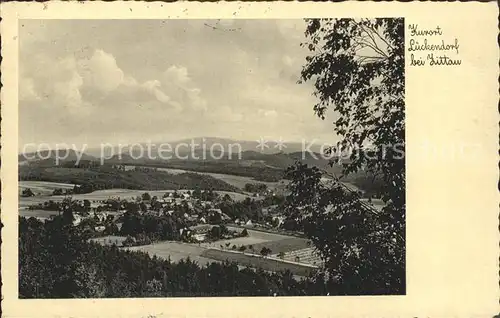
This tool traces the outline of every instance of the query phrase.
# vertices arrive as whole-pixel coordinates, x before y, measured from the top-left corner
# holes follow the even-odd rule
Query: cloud
[[[308,51],[300,46],[305,28],[303,20],[193,20],[65,20],[23,21],[25,27],[20,29],[20,80],[19,84],[20,116],[28,141],[32,136],[50,135],[72,139],[79,138],[75,132],[91,136],[137,136],[138,140],[167,133],[181,137],[196,135],[217,135],[229,137],[254,138],[256,134],[278,134],[283,136],[306,133],[314,136],[322,131],[331,132],[331,124],[326,131],[311,109],[316,101],[311,95],[314,88],[307,84],[297,86],[296,82]],[[204,24],[217,25],[218,29],[209,28]]]
[[[207,102],[201,95],[201,89],[196,86],[196,85],[189,75],[187,68],[182,66],[172,65],[163,74],[163,78],[162,87],[164,87],[166,92],[173,96],[173,100],[179,105],[183,105],[185,109],[192,109],[200,111],[207,111]]]
[[[92,57],[88,60],[83,59],[79,61],[79,72],[83,77],[85,85],[103,93],[107,93],[112,91],[124,82],[124,73],[117,65],[115,58],[110,54],[98,49],[94,51]]]
[[[175,65],[171,65],[164,73],[164,81],[167,83],[173,83],[183,85],[189,84],[191,82],[191,78],[189,77],[187,69],[184,67]]]
[[[45,55],[39,55],[35,59],[47,72],[35,72],[36,68],[27,68],[21,78],[20,83],[20,100],[33,102],[39,100],[41,96],[45,96],[47,103],[51,107],[77,108],[86,107],[99,111],[105,108],[117,108],[126,111],[123,107],[133,107],[147,105],[151,108],[161,108],[178,112],[184,109],[192,109],[203,111],[207,110],[207,102],[201,95],[201,91],[190,77],[186,67],[175,65],[168,67],[159,79],[151,79],[141,82],[126,74],[118,65],[114,56],[100,49],[96,49],[89,58],[75,59],[72,55],[60,60],[55,60]]]

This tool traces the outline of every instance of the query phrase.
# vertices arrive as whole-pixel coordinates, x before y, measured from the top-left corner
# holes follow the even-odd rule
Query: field
[[[246,176],[242,176],[227,174],[215,173],[195,171],[190,171],[181,169],[167,168],[157,168],[158,171],[164,171],[174,175],[176,175],[188,172],[194,172],[198,174],[208,175],[214,178],[224,181],[229,184],[243,190],[247,183],[256,184],[258,183],[267,185],[268,188],[272,190],[279,188],[283,188],[289,180],[282,180],[278,182],[268,182],[255,180],[254,178]],[[137,167],[132,165],[128,165],[124,167],[127,170],[131,170]]]
[[[72,184],[40,181],[19,181],[19,193],[25,188],[31,188],[35,194],[41,193],[33,197],[19,197],[19,208],[22,210],[30,205],[34,205],[48,201],[48,200],[59,201],[63,200],[64,196],[54,196],[50,195],[55,188],[70,189],[74,188]],[[115,188],[117,189],[100,190],[85,194],[78,194],[72,195],[72,198],[76,200],[86,200],[95,201],[105,200],[110,198],[133,199],[147,191],[152,196],[156,196],[160,198],[166,193],[172,192],[175,190],[154,190],[150,191],[146,190],[132,190]],[[241,201],[249,197],[248,195],[233,192],[223,191],[215,191],[222,195],[228,194],[234,201]]]
[[[286,236],[278,234],[249,230],[249,236],[245,237],[219,241],[212,243],[193,244],[174,242],[162,242],[148,245],[132,247],[127,247],[126,250],[147,252],[151,256],[155,255],[158,257],[166,259],[170,257],[171,261],[177,262],[188,257],[202,266],[212,262],[222,262],[227,260],[232,262],[236,262],[241,267],[261,268],[267,271],[273,271],[290,270],[294,275],[301,276],[305,276],[315,268],[305,263],[301,264],[294,263],[292,259],[287,260],[290,262],[284,262],[275,258],[264,258],[259,255],[260,249],[265,246],[271,249],[273,254],[281,252],[288,252],[297,250],[301,250],[307,246],[307,239]],[[238,247],[243,246],[253,245],[255,253],[252,253],[247,249],[246,253],[220,249],[220,245],[225,246],[226,242]],[[103,238],[102,244],[106,244],[106,239]]]
[[[111,197],[132,198],[147,192],[152,196],[162,197],[166,193],[170,193],[176,191],[171,189],[157,190],[135,190],[119,188],[113,188],[115,189],[98,190],[91,193],[83,194],[76,194],[71,197],[76,199],[103,200]],[[45,197],[51,195],[54,189],[60,188],[65,189],[73,189],[74,185],[67,183],[50,182],[44,181],[19,181],[19,189],[31,188],[35,194],[40,193],[40,195]],[[222,195],[229,194],[234,200],[242,200],[250,196],[244,194],[227,191],[214,191]],[[59,199],[65,196],[49,196],[53,199]],[[180,192],[195,190],[193,189],[176,190]],[[30,197],[35,199],[36,197]]]
[[[178,262],[182,259],[190,258],[192,260],[196,262],[200,265],[205,265],[215,261],[208,258],[202,256],[205,249],[192,244],[188,244],[176,242],[161,242],[153,244],[141,246],[127,247],[126,250],[136,251],[140,251],[145,252],[152,256],[155,255],[160,258],[166,259],[170,258],[171,262]]]
[[[100,166],[87,168],[51,166],[47,167],[41,166],[19,166],[19,180],[26,181],[45,181],[62,183],[85,184],[91,183],[96,189],[114,189],[118,188],[139,190],[152,190],[167,189],[174,190],[199,188],[203,190],[209,189],[236,192],[240,192],[241,190],[219,179],[206,175],[188,172],[190,173],[171,174],[164,171],[154,171],[138,170],[121,171],[108,166]]]
[[[265,243],[275,242],[279,242],[287,239],[291,237],[272,233],[269,233],[247,229],[249,236],[223,240],[221,240],[211,243],[202,243],[201,246],[209,248],[210,247],[220,248],[220,244],[221,245],[225,246],[228,242],[231,246],[235,245],[239,247],[243,245],[246,246],[251,245],[255,246],[259,246]],[[241,231],[241,228],[234,228],[229,226],[228,229]]]
[[[316,269],[312,267],[293,263],[283,262],[279,260],[267,258],[235,252],[226,251],[211,249],[206,249],[201,255],[204,257],[220,261],[226,261],[237,262],[241,266],[247,266],[257,268],[261,268],[267,271],[276,272],[287,270],[290,270],[294,275],[301,276],[307,276]]]
[[[30,188],[33,192],[33,193],[43,195],[48,195],[52,194],[53,191],[58,188],[65,189],[73,189],[74,185],[73,184],[53,182],[39,181],[19,181],[19,185],[20,191],[21,191],[26,188]]]
[[[260,251],[264,247],[270,249],[272,254],[277,254],[281,252],[285,252],[284,253],[296,250],[303,249],[309,246],[308,244],[308,240],[303,238],[293,237],[288,237],[278,241],[270,241],[257,244],[253,245],[254,251]]]
[[[21,209],[19,211],[19,215],[27,218],[34,217],[40,219],[49,219],[53,215],[58,215],[58,211],[35,210]]]

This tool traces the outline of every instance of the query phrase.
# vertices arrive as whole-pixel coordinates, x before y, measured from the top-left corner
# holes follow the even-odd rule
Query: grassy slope
[[[55,167],[19,166],[19,180],[30,180],[80,184],[89,183],[104,185],[108,188],[140,189],[144,190],[167,189],[192,189],[196,188],[205,189],[209,189],[239,192],[237,188],[223,181],[210,176],[191,173],[172,174],[162,171],[149,172],[137,171],[121,171],[109,169],[105,167],[100,167],[89,169]]]

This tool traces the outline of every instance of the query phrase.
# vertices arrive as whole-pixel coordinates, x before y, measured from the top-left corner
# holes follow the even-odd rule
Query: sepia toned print
[[[404,18],[345,18],[341,19],[244,20],[20,20],[19,103],[19,298],[81,298],[263,296],[405,295],[405,97]]]
[[[498,80],[497,7],[495,3],[307,2],[113,2],[89,2],[1,3],[1,124],[2,313],[7,317],[471,317],[494,317],[498,312]]]

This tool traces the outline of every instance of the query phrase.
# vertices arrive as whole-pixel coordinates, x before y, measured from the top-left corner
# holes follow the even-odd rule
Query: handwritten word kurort
[[[437,25],[435,29],[423,30],[419,30],[418,28],[418,24],[410,24],[409,27],[410,31],[410,35],[411,37],[420,36],[435,36],[437,35],[442,36],[443,34],[442,29],[438,26]]]

